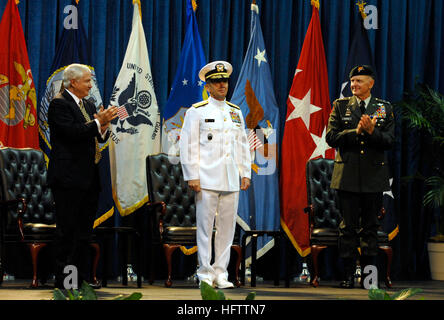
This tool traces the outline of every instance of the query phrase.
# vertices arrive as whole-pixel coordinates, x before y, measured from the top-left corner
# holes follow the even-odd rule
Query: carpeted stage
[[[358,300],[369,300],[367,290],[359,288],[349,289],[338,288],[339,282],[328,281],[322,282],[316,289],[307,284],[291,282],[289,289],[285,287],[283,282],[278,286],[274,286],[273,281],[260,281],[255,288],[248,285],[238,288],[222,290],[227,298],[233,300],[244,300],[251,291],[256,293],[256,300],[282,301],[297,300],[327,300],[331,301]],[[196,284],[184,281],[174,281],[172,288],[166,288],[161,280],[151,284],[144,282],[141,288],[137,288],[136,282],[129,282],[127,287],[116,281],[110,281],[106,287],[96,290],[98,300],[112,300],[119,295],[128,295],[134,292],[142,292],[142,300],[167,300],[171,301],[188,300],[202,300],[199,289]],[[51,282],[36,289],[30,288],[30,280],[19,279],[12,281],[4,281],[0,288],[0,300],[51,300],[53,288]],[[406,288],[419,288],[423,291],[408,300],[442,300],[444,306],[444,281],[430,281],[404,282],[394,282],[393,288],[386,291],[390,294]],[[381,289],[387,290],[381,285]]]
[[[162,282],[158,281],[151,285],[145,282],[139,289],[134,281],[125,286],[116,281],[109,282],[107,287],[96,290],[98,301],[51,301],[53,290],[51,283],[36,289],[29,288],[30,280],[5,281],[0,288],[0,310],[10,310],[15,312],[5,314],[20,314],[20,317],[34,317],[42,311],[52,315],[69,315],[69,317],[82,318],[86,315],[90,318],[97,316],[101,319],[114,319],[121,315],[125,315],[125,319],[137,317],[159,318],[163,320],[178,319],[182,320],[209,319],[213,320],[228,319],[269,319],[273,320],[291,318],[306,319],[358,319],[365,313],[365,319],[397,319],[411,317],[420,314],[426,317],[436,316],[436,312],[444,307],[444,281],[399,282],[387,293],[391,294],[406,288],[421,288],[422,292],[404,301],[369,301],[368,291],[360,288],[350,289],[338,289],[338,282],[323,282],[316,288],[300,283],[291,283],[287,289],[281,281],[281,286],[274,286],[272,281],[258,282],[256,287],[246,286],[239,288],[222,290],[227,300],[223,301],[203,301],[198,286],[187,281],[175,281],[172,288],[166,288]],[[140,301],[119,301],[113,300],[120,295],[129,295],[137,291],[143,295]],[[256,298],[251,301],[244,301],[250,292],[256,292]]]

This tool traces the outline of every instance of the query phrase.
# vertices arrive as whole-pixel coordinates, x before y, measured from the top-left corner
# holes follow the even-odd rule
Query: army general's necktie
[[[95,164],[96,164],[100,161],[101,157],[101,155],[100,148],[96,137],[95,140]],[[87,122],[91,121],[91,119],[85,108],[83,104],[83,100],[80,100],[79,102],[79,106],[82,113],[84,117]]]
[[[362,116],[364,114],[365,114],[366,109],[365,106],[365,101],[362,100],[360,103],[360,108]]]

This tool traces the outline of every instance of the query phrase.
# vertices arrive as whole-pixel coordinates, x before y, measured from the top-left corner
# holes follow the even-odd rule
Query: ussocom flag
[[[113,120],[110,147],[110,157],[113,197],[121,216],[129,215],[148,201],[145,164],[146,156],[160,152],[160,116],[157,101],[154,90],[148,53],[140,12],[140,1],[134,1],[134,9],[132,25],[132,30],[122,66],[116,81],[110,101],[111,105],[118,106],[119,117]]]

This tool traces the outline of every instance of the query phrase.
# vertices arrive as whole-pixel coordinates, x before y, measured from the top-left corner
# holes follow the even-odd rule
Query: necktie
[[[96,164],[100,161],[101,157],[101,155],[100,148],[96,137],[95,140],[95,164]],[[80,100],[79,103],[79,107],[84,117],[87,122],[91,121],[91,119],[85,108],[83,104],[83,100]]]
[[[362,116],[364,113],[365,115],[366,110],[365,105],[365,101],[361,101],[360,104],[360,108]]]

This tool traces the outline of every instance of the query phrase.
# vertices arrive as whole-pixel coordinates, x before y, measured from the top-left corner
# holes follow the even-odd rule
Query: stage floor
[[[249,292],[256,292],[256,300],[335,300],[369,300],[368,291],[360,288],[348,289],[338,288],[339,282],[322,282],[317,289],[302,283],[291,283],[289,288],[285,288],[283,280],[280,286],[274,286],[272,281],[260,281],[255,288],[248,285],[238,288],[222,290],[227,298],[234,300],[244,300]],[[99,300],[112,300],[119,295],[128,295],[134,292],[142,292],[142,300],[202,300],[198,286],[192,283],[178,280],[173,282],[172,288],[166,288],[162,281],[158,280],[151,285],[147,281],[143,283],[142,288],[137,288],[136,282],[129,282],[127,287],[116,281],[109,281],[107,287],[96,290],[97,295]],[[51,282],[36,289],[29,288],[30,280],[14,280],[12,281],[4,281],[0,288],[0,300],[52,300],[53,287]],[[408,299],[411,300],[444,300],[444,281],[431,281],[403,282],[394,282],[393,288],[386,291],[390,294],[406,288],[421,288],[422,292]],[[384,285],[380,288],[385,290]]]

